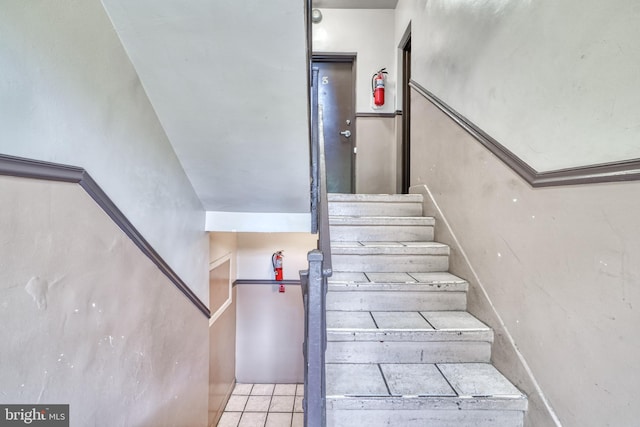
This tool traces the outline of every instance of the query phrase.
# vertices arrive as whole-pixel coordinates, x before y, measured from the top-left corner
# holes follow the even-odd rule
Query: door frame
[[[401,164],[401,193],[407,194],[410,186],[411,141],[410,129],[411,125],[411,90],[409,85],[411,78],[411,24],[410,22],[398,46],[401,54],[402,78],[402,132],[401,151],[402,155]]]
[[[352,52],[314,52],[312,55],[312,64],[317,62],[332,63],[351,63],[352,87],[352,106],[351,106],[353,113],[351,131],[350,149],[351,179],[350,188],[352,195],[356,190],[356,154],[355,150],[357,146],[356,141],[357,136],[356,127],[356,68],[357,54]]]

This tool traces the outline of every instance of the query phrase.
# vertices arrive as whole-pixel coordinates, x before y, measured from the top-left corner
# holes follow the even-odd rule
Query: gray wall
[[[428,201],[427,214],[437,214],[436,238],[453,244],[452,271],[471,281],[470,310],[497,330],[493,358],[496,365],[530,396],[527,425],[533,427],[561,425],[574,427],[635,425],[640,414],[638,404],[640,375],[636,367],[640,354],[637,326],[640,321],[640,267],[636,261],[640,256],[640,232],[637,221],[640,211],[637,195],[640,185],[636,182],[539,189],[533,189],[429,102],[415,93],[412,100],[412,191],[425,193]],[[540,388],[560,421],[555,423]]]
[[[634,367],[640,355],[637,327],[640,318],[637,258],[639,254],[637,218],[640,210],[636,195],[639,183],[604,184],[544,189],[533,189],[415,91],[412,100],[412,190],[427,195],[427,211],[439,217],[437,237],[453,244],[452,270],[471,280],[470,310],[496,329],[494,363],[529,394],[531,406],[527,417],[528,426],[634,425],[640,413],[637,407],[639,377]],[[412,30],[412,77],[539,171],[639,157],[637,121],[640,53],[637,21],[640,15],[636,2],[625,0],[610,2],[461,2],[400,0],[396,9],[395,38],[398,44],[409,23]]]
[[[85,168],[146,239],[203,301],[207,301],[207,238],[203,230],[204,212],[162,128],[134,70],[99,0],[41,2],[8,0],[3,2],[0,20],[0,153],[79,166]]]
[[[303,306],[300,286],[286,286],[286,293],[280,293],[277,285],[237,285],[237,351],[236,378],[238,382],[249,383],[298,383],[303,381],[304,368],[302,350],[304,327]],[[238,237],[238,279],[273,280],[271,260],[272,253],[279,250],[284,250],[284,280],[299,280],[299,271],[307,268],[307,253],[316,247],[317,236],[306,233],[240,233]]]
[[[12,209],[0,209],[0,342],[0,395],[5,404],[70,404],[71,425],[119,426],[182,425],[205,426],[207,421],[207,390],[208,348],[207,319],[158,269],[134,244],[79,185],[2,176],[0,180],[0,200]]]
[[[394,15],[393,10],[352,9],[322,9],[323,21],[312,26],[314,52],[341,52],[356,53],[356,113],[394,113],[396,106],[396,83],[398,79],[393,35]],[[391,117],[358,117],[355,121],[357,151],[355,169],[356,193],[396,193],[396,151],[395,120]],[[382,67],[386,67],[389,73],[386,81],[385,92],[385,105],[381,108],[372,108],[371,76]]]
[[[501,1],[452,2],[445,0],[425,1],[399,0],[396,16],[396,42],[411,21],[414,79],[449,104],[539,171],[640,157],[640,145],[636,143],[640,135],[636,111],[640,111],[640,47],[638,43],[640,36],[640,9],[636,0],[614,0],[609,2],[569,0],[553,2],[505,0]]]
[[[396,121],[394,117],[357,117],[356,122],[358,151],[356,157],[356,193],[365,194],[394,194],[396,190],[396,165],[397,161],[396,126]]]

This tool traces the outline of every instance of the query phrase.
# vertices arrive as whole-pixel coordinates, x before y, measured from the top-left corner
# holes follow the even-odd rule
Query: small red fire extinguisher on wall
[[[382,68],[377,72],[373,74],[372,79],[372,90],[374,105],[376,107],[380,107],[384,105],[385,101],[385,81],[387,72],[386,68]]]
[[[281,250],[274,253],[273,252],[272,259],[272,263],[276,281],[282,281],[283,279],[283,250]]]
[[[283,249],[272,254],[272,263],[276,282],[277,281],[283,281]],[[279,288],[279,293],[285,293],[285,288],[284,284],[280,283]]]

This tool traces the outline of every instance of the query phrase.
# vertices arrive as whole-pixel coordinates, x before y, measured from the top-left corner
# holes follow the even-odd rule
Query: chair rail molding
[[[472,122],[418,83],[411,79],[409,86],[417,93],[425,98],[449,117],[533,187],[544,187],[574,185],[597,183],[640,180],[640,159],[632,159],[614,162],[574,167],[542,172],[537,171],[503,145],[497,141]]]
[[[53,163],[30,159],[16,157],[0,154],[0,175],[62,182],[75,183],[79,184],[131,240],[192,303],[209,319],[211,314],[209,309],[188,286],[171,268],[147,241],[92,178],[86,170],[80,167]]]

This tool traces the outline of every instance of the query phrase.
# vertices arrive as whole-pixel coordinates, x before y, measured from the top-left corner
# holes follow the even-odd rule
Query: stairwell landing
[[[449,246],[433,241],[435,219],[422,216],[422,195],[363,195],[329,194],[329,206],[333,268],[334,274],[329,280],[327,299],[327,342],[326,363],[327,427],[427,426],[442,427],[522,427],[528,399],[491,364],[492,330],[466,311],[468,282],[449,273]]]

